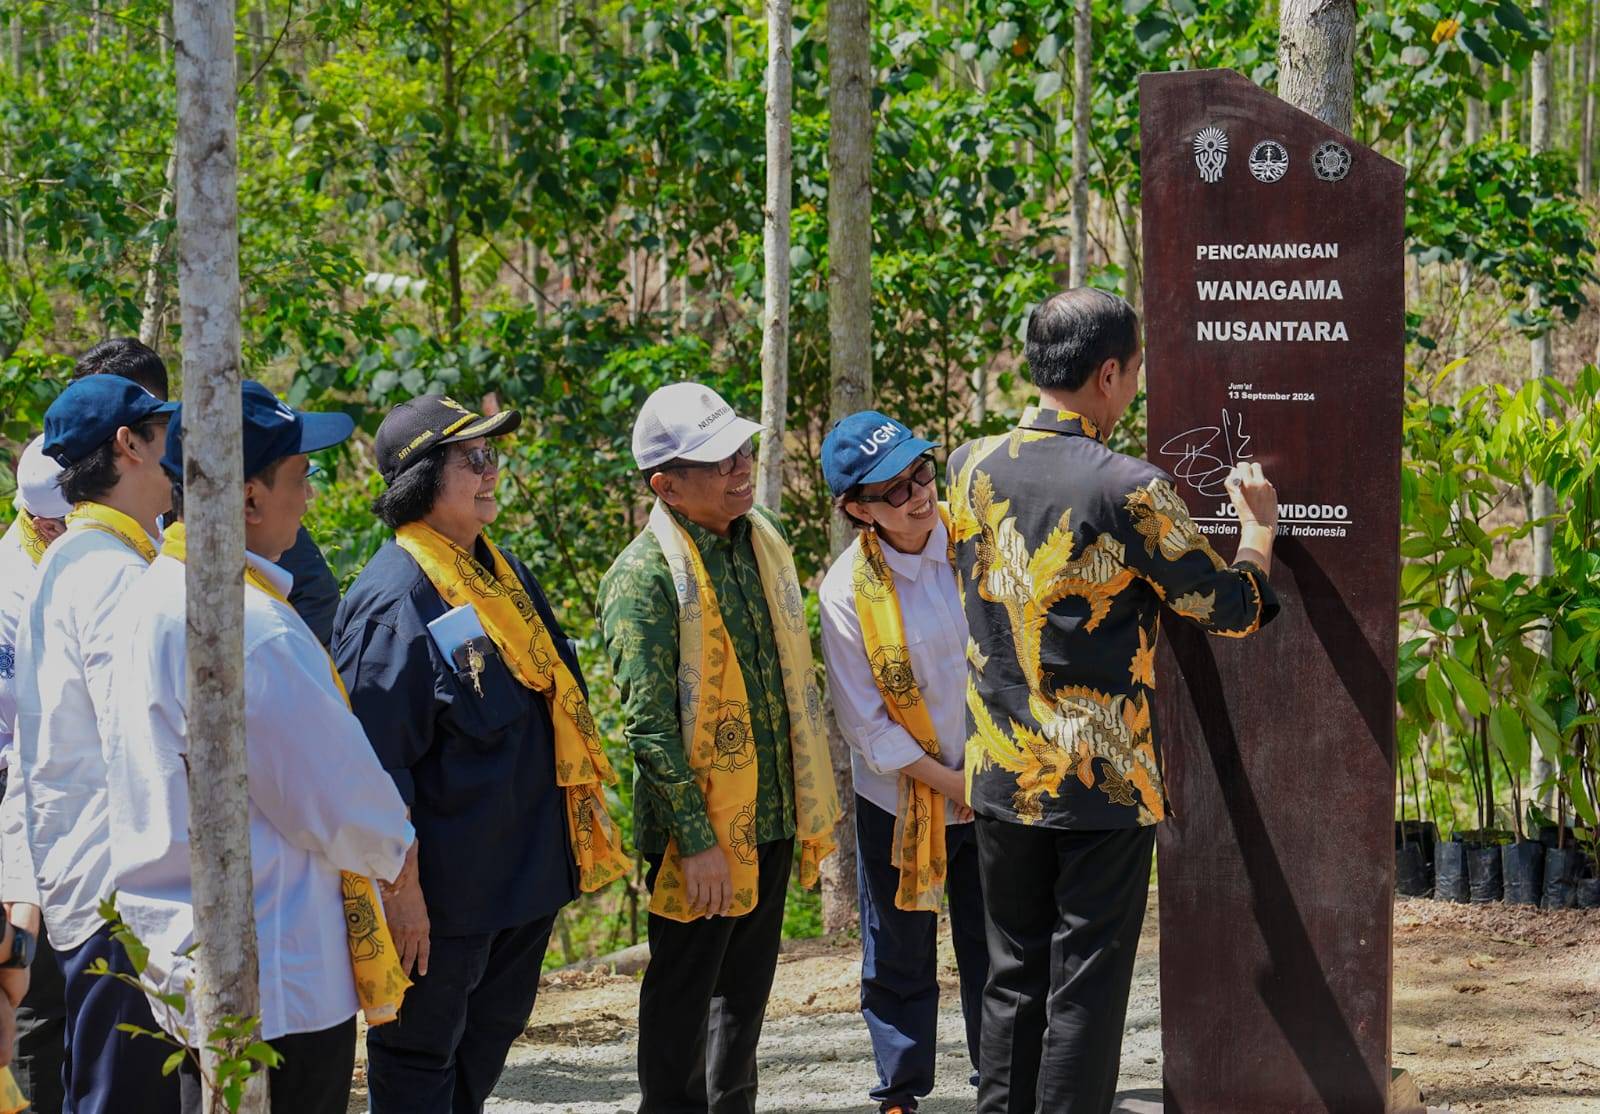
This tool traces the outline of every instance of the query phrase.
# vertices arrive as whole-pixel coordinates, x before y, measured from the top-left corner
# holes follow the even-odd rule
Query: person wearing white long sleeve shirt
[[[65,518],[72,508],[59,490],[60,465],[42,454],[43,435],[33,439],[25,448],[18,461],[14,507],[17,515],[0,539],[0,772],[8,766],[16,711],[15,688],[15,656],[16,634],[24,600],[45,549],[65,531]]]
[[[161,1072],[165,1054],[157,1042],[135,1039],[118,1025],[154,1026],[145,996],[118,979],[96,976],[89,969],[102,959],[113,972],[131,973],[132,967],[99,910],[112,891],[106,804],[106,764],[99,716],[106,707],[111,687],[110,659],[117,635],[116,609],[155,554],[157,519],[170,507],[170,488],[158,463],[171,407],[134,382],[116,375],[95,375],[70,384],[46,412],[44,452],[62,466],[60,490],[73,505],[66,533],[47,549],[26,600],[16,648],[17,716],[6,808],[8,823],[18,809],[26,846],[22,856],[6,855],[5,899],[42,908],[44,927],[59,956],[65,981],[64,1110],[71,1114],[167,1114],[177,1105],[177,1083]]]
[[[867,411],[842,419],[823,442],[823,470],[839,510],[858,526],[858,538],[834,561],[819,590],[822,643],[831,702],[841,731],[850,746],[854,787],[862,946],[862,1009],[874,1047],[879,1083],[869,1094],[883,1112],[909,1113],[933,1089],[939,988],[936,947],[937,913],[898,899],[907,883],[892,855],[905,778],[915,779],[944,797],[945,889],[959,974],[969,1056],[976,1072],[982,992],[988,969],[982,891],[962,772],[966,739],[967,629],[950,554],[950,537],[937,502],[933,445],[882,413]],[[898,608],[910,677],[897,668],[892,685],[915,685],[910,703],[923,705],[938,745],[933,755],[890,712],[864,631],[856,585],[865,542],[880,550]],[[937,894],[924,903],[936,909]]]
[[[403,801],[351,712],[325,649],[287,601],[293,579],[272,561],[294,542],[307,501],[307,453],[345,440],[354,426],[345,414],[302,414],[277,401],[263,386],[247,382],[243,389],[247,585],[244,610],[244,712],[253,893],[259,956],[261,1034],[284,1058],[271,1074],[271,1109],[296,1114],[344,1114],[351,1088],[358,1003],[341,872],[394,881],[406,865],[415,838]],[[162,992],[180,991],[197,975],[189,835],[186,596],[184,527],[172,525],[159,557],[143,575],[121,617],[108,748],[113,859],[120,913],[151,953],[146,976]],[[181,517],[182,409],[173,419],[164,464],[174,477],[174,513]],[[156,1002],[156,1020],[168,1032],[197,1043],[192,1021]],[[200,1081],[187,1062],[180,1073],[184,1112],[200,1110]]]
[[[61,1071],[65,1040],[64,986],[59,963],[42,928],[36,905],[26,902],[18,906],[13,896],[17,890],[4,884],[6,861],[18,867],[24,898],[33,891],[31,858],[26,850],[20,787],[10,813],[0,806],[0,899],[37,942],[26,994],[16,1008],[17,1038],[12,1070],[21,1091],[28,1096],[37,1114],[60,1114],[62,1104]],[[66,529],[65,518],[72,508],[59,489],[60,464],[42,454],[42,434],[27,445],[18,461],[14,520],[0,541],[0,787],[5,787],[15,720],[15,651],[17,630],[25,600],[45,551]]]

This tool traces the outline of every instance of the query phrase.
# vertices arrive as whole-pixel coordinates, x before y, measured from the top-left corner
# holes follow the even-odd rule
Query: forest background
[[[238,12],[240,220],[245,370],[300,406],[347,409],[369,435],[390,405],[429,390],[523,410],[523,430],[506,444],[498,538],[533,567],[583,655],[598,718],[624,773],[616,814],[627,822],[630,765],[592,610],[597,582],[647,511],[627,445],[636,408],[657,385],[688,378],[712,384],[744,414],[761,412],[767,21],[761,10],[734,2],[243,2]],[[1600,515],[1594,310],[1597,0],[1359,5],[1352,134],[1408,166],[1408,414],[1404,485],[1405,641],[1401,649],[1400,815],[1525,835],[1549,817],[1595,831],[1600,567],[1591,532]],[[1073,4],[1038,0],[881,0],[871,6],[871,389],[876,405],[947,446],[1008,425],[1028,398],[1018,335],[1031,305],[1075,277],[1140,299],[1138,73],[1229,66],[1271,90],[1277,81],[1278,5],[1237,0],[1080,0],[1093,35],[1079,67]],[[84,348],[108,335],[139,334],[179,368],[173,204],[174,78],[169,10],[155,0],[0,0],[0,456],[13,461]],[[827,567],[830,511],[817,460],[837,377],[829,317],[829,58],[825,3],[793,3],[792,212],[782,508],[805,579]],[[380,485],[364,442],[329,459],[308,524],[346,583],[387,535],[366,508]],[[641,875],[584,901],[563,919],[552,964],[639,940]],[[788,930],[813,934],[823,921],[817,898],[795,897]],[[1117,447],[1142,454],[1142,401],[1117,433]],[[854,904],[835,889],[830,927]]]

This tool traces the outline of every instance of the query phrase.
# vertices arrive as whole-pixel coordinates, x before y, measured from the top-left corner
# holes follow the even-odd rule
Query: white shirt
[[[0,771],[7,767],[13,735],[16,712],[15,681],[16,634],[26,592],[34,578],[35,566],[23,547],[20,519],[13,522],[0,539]]]
[[[889,716],[873,677],[856,608],[852,584],[854,563],[860,547],[859,538],[834,561],[819,590],[822,645],[829,683],[829,695],[841,732],[850,745],[854,788],[864,799],[892,814],[898,810],[900,771],[926,754],[913,737]],[[940,521],[920,554],[905,554],[883,541],[882,548],[900,603],[912,669],[939,742],[941,763],[952,769],[962,768],[966,741],[967,627],[955,574],[947,558],[948,532]],[[947,823],[954,807],[947,801]]]
[[[25,600],[16,648],[17,717],[9,786],[1,826],[6,830],[4,899],[40,904],[51,944],[60,951],[78,947],[102,926],[99,905],[112,891],[106,804],[106,758],[97,716],[107,706],[112,685],[111,656],[118,639],[116,613],[148,566],[141,555],[112,533],[77,523],[47,549]]]
[[[291,607],[247,586],[244,619],[244,691],[252,874],[259,957],[261,1018],[264,1038],[319,1031],[346,1021],[358,1008],[347,938],[340,870],[390,880],[398,874],[414,836],[403,801],[338,689],[325,650]],[[185,565],[163,555],[144,573],[120,619],[108,760],[111,770],[110,823],[119,912],[150,951],[149,975],[166,991],[179,990],[194,976],[193,958],[184,955],[194,943],[187,778]],[[276,566],[250,554],[249,562],[286,594],[293,578]],[[153,1001],[157,1021],[171,1033],[184,1021]]]

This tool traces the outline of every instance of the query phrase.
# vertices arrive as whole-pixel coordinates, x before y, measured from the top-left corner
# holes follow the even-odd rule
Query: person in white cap
[[[623,702],[626,736],[635,761],[634,840],[648,862],[650,962],[641,987],[638,1062],[643,1113],[700,1111],[745,1114],[756,1109],[756,1050],[776,964],[788,881],[797,856],[803,885],[814,884],[818,861],[833,849],[832,831],[839,812],[799,586],[790,551],[773,517],[753,505],[753,436],[760,430],[706,386],[684,383],[661,388],[648,398],[634,426],[633,453],[655,502],[648,524],[617,559],[602,581],[598,604],[603,633]]]
[[[65,518],[72,508],[58,488],[61,466],[41,453],[42,434],[27,445],[17,465],[16,492],[13,503],[17,515],[0,540],[0,772],[7,768],[16,709],[13,687],[15,676],[15,637],[25,591],[33,578],[33,572],[48,546],[66,530]]]
[[[42,454],[43,435],[29,442],[18,461],[14,505],[17,515],[0,540],[0,796],[4,796],[16,713],[16,670],[15,647],[24,598],[46,548],[66,531],[65,519],[72,507],[59,490],[60,465]],[[38,1114],[58,1114],[61,1108],[60,1070],[64,1044],[64,990],[59,966],[34,917],[36,948],[28,990],[17,1009],[18,1036],[13,1072]],[[10,907],[16,893],[0,893]],[[19,842],[12,853],[15,857],[26,854]]]

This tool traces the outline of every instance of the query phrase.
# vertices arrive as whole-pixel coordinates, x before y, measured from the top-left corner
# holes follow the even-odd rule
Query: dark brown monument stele
[[[1258,462],[1279,493],[1280,523],[1271,578],[1284,609],[1272,626],[1242,641],[1207,637],[1186,624],[1166,623],[1156,710],[1173,816],[1159,828],[1159,892],[1165,1109],[1171,1114],[1383,1114],[1390,1090],[1394,710],[1404,326],[1402,168],[1229,70],[1145,75],[1140,84],[1149,458],[1172,474],[1198,524],[1225,558],[1233,555],[1239,531],[1222,483],[1231,464]]]

